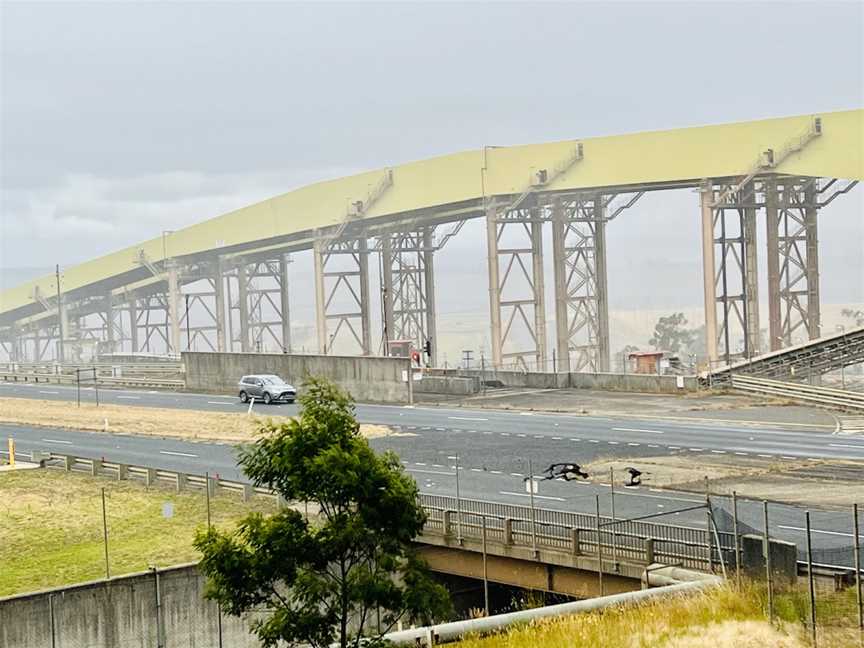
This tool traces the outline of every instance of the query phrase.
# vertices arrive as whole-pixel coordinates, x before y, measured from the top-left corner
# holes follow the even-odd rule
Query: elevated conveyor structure
[[[856,327],[777,351],[764,354],[716,369],[711,374],[711,383],[719,385],[728,384],[732,375],[743,375],[790,381],[809,381],[829,372],[864,362],[864,327]]]
[[[349,342],[358,353],[372,354],[394,339],[412,338],[419,349],[427,339],[437,349],[434,283],[435,254],[471,218],[486,219],[492,363],[499,366],[541,369],[605,371],[609,368],[607,263],[606,228],[646,192],[680,188],[699,189],[702,224],[707,348],[711,360],[758,355],[757,247],[755,221],[763,212],[769,223],[767,240],[769,321],[772,343],[789,345],[793,332],[819,338],[817,211],[864,179],[864,110],[857,110],[521,146],[487,147],[313,184],[72,267],[0,292],[0,360],[41,362],[61,357],[72,362],[99,351],[175,355],[182,350],[287,350],[292,347],[288,272],[294,251],[313,250],[318,348],[323,354]],[[542,231],[552,228],[554,324],[554,344],[548,344]],[[372,296],[380,297],[386,331],[371,332]],[[370,254],[383,272],[381,290],[369,290]]]

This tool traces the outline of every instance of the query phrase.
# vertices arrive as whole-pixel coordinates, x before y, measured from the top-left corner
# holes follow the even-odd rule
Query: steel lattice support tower
[[[555,289],[557,369],[563,372],[575,371],[608,372],[610,359],[608,295],[606,261],[605,212],[602,194],[563,199],[556,198],[552,205],[553,249]]]
[[[430,227],[414,231],[385,234],[380,238],[381,252],[381,277],[385,344],[391,340],[412,340],[415,349],[422,349],[426,340],[431,340],[433,354],[430,361],[434,367],[437,344],[434,280],[434,228]]]
[[[751,357],[759,354],[758,279],[756,239],[756,211],[758,207],[754,185],[750,181],[738,191],[730,192],[727,184],[708,181],[702,185],[701,191],[703,260],[706,332],[709,359],[728,362],[737,357]]]
[[[535,206],[507,210],[491,205],[486,210],[487,249],[488,255],[492,354],[493,366],[500,367],[511,365],[526,370],[545,371],[547,359],[542,237],[543,208]],[[519,242],[513,247],[502,247],[502,236],[506,233],[511,238],[517,238]],[[522,346],[527,338],[529,347]]]
[[[810,340],[820,337],[819,269],[818,262],[817,195],[819,191],[817,178],[782,177],[769,179],[764,184],[767,223],[769,322],[772,350],[793,344],[793,335],[802,330]]]
[[[341,335],[352,339],[363,355],[371,354],[371,328],[369,302],[368,261],[368,243],[366,237],[331,241],[318,239],[313,250],[313,261],[315,277],[316,323],[319,353],[328,354]],[[331,320],[337,322],[331,331],[328,324]]]

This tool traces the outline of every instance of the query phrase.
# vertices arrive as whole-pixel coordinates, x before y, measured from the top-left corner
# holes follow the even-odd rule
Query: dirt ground
[[[288,417],[265,417],[183,410],[108,405],[82,404],[80,408],[68,402],[16,399],[0,399],[0,422],[12,424],[165,437],[175,437],[204,441],[242,442],[252,440],[259,423],[264,420],[279,422],[289,421]],[[406,433],[396,433],[386,426],[362,424],[359,429],[367,439]]]
[[[709,454],[697,455],[689,454],[682,455],[646,457],[595,461],[587,466],[588,473],[602,476],[599,481],[608,483],[612,469],[617,483],[624,477],[626,468],[633,465],[642,471],[643,486],[704,493],[706,476],[710,492],[717,494],[731,494],[734,489],[742,497],[825,507],[842,507],[864,500],[864,462],[818,460],[776,461],[737,457],[733,458]]]

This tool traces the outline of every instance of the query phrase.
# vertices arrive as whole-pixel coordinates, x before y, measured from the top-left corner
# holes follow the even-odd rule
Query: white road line
[[[607,443],[611,445],[619,445],[619,442],[615,441],[608,441]]]
[[[702,448],[698,448],[692,447],[688,449],[691,451],[701,451],[705,450]]]
[[[530,416],[534,414],[531,412],[520,412],[520,415],[525,416]]]
[[[180,452],[159,450],[160,455],[161,454],[174,456],[178,456],[194,458],[199,457],[196,454]]]
[[[613,427],[612,429],[613,431],[634,432],[640,432],[658,434],[665,434],[665,432],[663,431],[647,429],[631,428],[625,428]]]
[[[797,458],[793,456],[781,456],[782,459],[790,460],[794,460]]]
[[[534,494],[533,499],[550,500],[562,502],[566,501],[564,498],[551,496],[546,496]],[[531,497],[531,495],[526,493],[521,493],[505,491],[500,491],[499,494],[512,496],[523,497]]]
[[[726,451],[718,450],[711,450],[712,453],[719,454],[726,454]]]
[[[422,474],[430,474],[450,476],[454,476],[456,472],[451,472],[430,470],[411,468],[407,468],[407,472]]]
[[[562,437],[554,436],[550,438],[553,440],[562,440]]]
[[[537,439],[541,439],[546,437],[543,435],[534,435],[533,438]]]
[[[493,474],[499,474],[497,475],[503,474],[502,471],[495,470],[491,470],[490,473]]]
[[[517,436],[523,438],[527,437],[527,435],[525,434],[517,434]]]
[[[510,433],[503,432],[499,434],[501,434],[501,436],[510,436]]]
[[[597,443],[601,442],[599,440],[591,439],[588,441],[591,443]]]
[[[467,417],[451,416],[446,417],[451,420],[455,420],[476,421],[488,421],[488,418]]]
[[[742,456],[746,456],[750,453],[742,452],[736,452],[733,454],[737,455]]]
[[[849,448],[860,449],[864,449],[864,445],[845,444],[841,444],[829,443],[829,447]]]
[[[432,464],[433,467],[439,468],[443,468],[444,466],[440,464]]]
[[[67,445],[73,445],[73,442],[64,440],[59,440],[43,438],[42,441],[47,443],[51,443]]]
[[[811,533],[818,533],[828,535],[840,536],[847,537],[853,537],[853,534],[849,533],[831,531],[814,529],[811,528]],[[797,531],[806,532],[806,528],[790,526],[778,525],[778,529],[792,530]]]
[[[123,396],[121,395],[116,397],[119,399],[136,400],[140,400],[140,396]]]
[[[640,443],[630,442],[626,445],[630,446],[634,446],[634,447],[642,445]]]
[[[219,405],[231,406],[235,404],[233,401],[229,402],[223,401],[207,401],[208,404]]]
[[[520,473],[511,472],[510,475],[513,476],[519,477],[523,477],[524,475]]]
[[[483,472],[483,470],[478,468],[471,468],[470,471],[475,472]]]
[[[415,461],[415,465],[421,466],[425,466],[427,465],[426,463],[416,462]]]
[[[648,447],[651,448],[658,448],[661,446],[654,444],[648,444]]]
[[[772,458],[773,456],[774,455],[766,454],[758,454],[757,456],[761,458]]]
[[[681,447],[679,446],[669,445],[668,448],[674,450],[681,449]]]
[[[59,392],[57,391],[50,391],[40,390],[39,393],[44,394],[59,394]]]

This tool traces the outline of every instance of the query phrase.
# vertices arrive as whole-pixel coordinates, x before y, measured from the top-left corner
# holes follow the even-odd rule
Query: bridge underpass
[[[862,139],[863,110],[515,147],[490,147],[315,184],[76,266],[0,293],[0,361],[81,361],[98,354],[116,352],[176,355],[187,348],[224,351],[293,351],[290,268],[300,252],[312,252],[317,352],[386,353],[389,340],[411,340],[417,349],[432,339],[432,365],[438,348],[435,273],[443,270],[435,257],[471,218],[485,222],[492,365],[526,370],[609,371],[609,316],[607,228],[624,226],[645,193],[678,189],[699,191],[693,214],[701,216],[707,352],[713,366],[763,354],[760,339],[757,219],[766,220],[768,319],[771,350],[790,346],[797,337],[820,338],[818,211],[852,190],[864,173],[848,143]],[[543,237],[550,228],[552,245],[553,344],[548,343]],[[370,287],[370,268],[379,267],[380,286]],[[382,329],[373,331],[372,315],[380,305]]]

